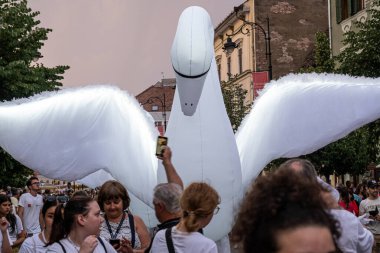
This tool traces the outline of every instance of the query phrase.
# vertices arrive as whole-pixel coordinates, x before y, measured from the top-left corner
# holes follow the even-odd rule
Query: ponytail
[[[200,227],[199,220],[199,215],[195,215],[197,214],[193,211],[189,212],[185,211],[183,213],[183,223],[186,228],[188,232],[193,232],[197,231]]]
[[[184,191],[182,195],[180,200],[180,204],[182,209],[182,221],[188,232],[195,232],[201,228],[201,220],[212,214],[217,205],[219,204],[220,200],[219,196],[215,189],[206,183],[200,182],[196,182],[189,185]]]

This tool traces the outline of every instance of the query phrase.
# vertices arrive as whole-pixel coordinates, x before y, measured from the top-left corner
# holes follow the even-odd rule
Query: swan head
[[[176,78],[182,112],[187,116],[191,116],[195,113],[202,91],[204,83],[211,65],[214,53],[213,41],[214,35],[214,29],[209,14],[202,8],[195,5],[184,10],[180,16],[174,41],[171,50],[171,59]]]

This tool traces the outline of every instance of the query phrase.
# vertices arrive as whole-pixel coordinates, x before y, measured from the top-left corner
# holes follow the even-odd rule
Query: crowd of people
[[[26,184],[28,192],[18,197],[17,192],[12,196],[15,200],[5,194],[0,194],[0,238],[1,252],[6,253],[14,252],[27,253],[53,252],[57,253],[76,252],[102,253],[123,252],[170,252],[219,252],[215,242],[203,235],[203,230],[218,212],[221,200],[217,191],[209,184],[202,182],[193,182],[185,188],[171,161],[172,152],[168,146],[164,151],[162,159],[168,182],[156,186],[154,190],[153,203],[156,216],[160,224],[149,230],[143,220],[129,209],[131,200],[126,188],[117,181],[108,181],[103,184],[95,197],[84,191],[74,192],[64,204],[56,195],[41,196],[38,177],[31,177]],[[240,246],[242,252],[279,253],[297,252],[301,253],[364,252],[380,252],[380,207],[379,186],[376,181],[371,180],[355,187],[349,182],[336,188],[320,180],[312,163],[302,159],[291,159],[282,164],[275,172],[257,178],[243,200],[239,209],[230,235],[233,243]]]

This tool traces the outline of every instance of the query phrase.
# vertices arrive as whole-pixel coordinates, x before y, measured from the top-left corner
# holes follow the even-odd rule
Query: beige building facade
[[[269,53],[266,49],[267,41],[265,35],[262,30],[268,35],[267,39],[270,38],[270,55],[273,71],[272,70],[273,79],[277,79],[290,73],[297,72],[306,64],[313,52],[315,40],[315,34],[320,31],[324,32],[328,32],[328,0],[296,0],[280,1],[268,0],[264,1],[252,0],[247,0],[238,7],[238,15],[233,11],[216,27],[215,32],[214,45],[217,65],[221,82],[228,81],[242,85],[247,91],[247,101],[251,102],[255,99],[256,95],[255,91],[259,86],[254,76],[258,77],[258,73],[268,71],[269,69]],[[224,51],[224,45],[229,37],[237,46],[230,55]],[[244,23],[239,17],[259,25],[263,28],[252,29],[251,25],[246,26],[241,29],[249,34],[243,34],[238,32]],[[267,17],[269,20],[269,32],[268,34]]]
[[[369,17],[368,9],[371,8],[374,1],[372,0],[329,0],[329,28],[330,45],[332,52],[333,56],[339,55],[344,49],[342,41],[344,37],[344,33],[353,30],[357,29],[355,26],[355,22],[365,22]]]

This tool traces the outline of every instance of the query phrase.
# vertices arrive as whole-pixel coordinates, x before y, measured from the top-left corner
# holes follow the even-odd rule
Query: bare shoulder
[[[137,215],[133,215],[133,217],[135,221],[136,225],[144,225],[145,227],[145,224],[141,217]]]

